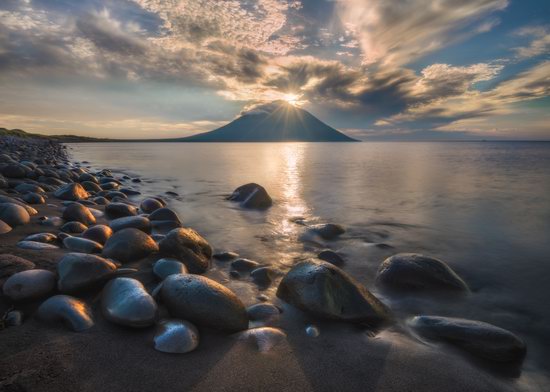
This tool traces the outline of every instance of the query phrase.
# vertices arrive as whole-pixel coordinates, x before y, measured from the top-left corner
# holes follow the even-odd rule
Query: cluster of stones
[[[36,268],[32,262],[12,255],[0,255],[0,282],[3,294],[15,302],[45,299],[38,308],[36,316],[45,322],[62,324],[77,332],[93,328],[95,315],[90,306],[78,296],[91,290],[100,291],[101,315],[110,322],[132,328],[157,327],[154,343],[156,350],[172,353],[187,353],[199,346],[199,327],[208,327],[236,334],[239,339],[252,340],[260,351],[265,352],[286,339],[286,333],[268,324],[282,312],[278,306],[264,302],[247,308],[234,292],[222,284],[202,275],[209,270],[212,258],[229,264],[230,275],[235,278],[249,277],[261,290],[273,284],[281,275],[271,267],[230,252],[213,254],[212,247],[198,232],[183,226],[181,218],[159,197],[145,198],[138,205],[131,200],[140,193],[124,184],[130,177],[115,178],[109,170],[91,172],[68,162],[61,146],[46,143],[40,156],[21,146],[6,148],[7,153],[0,154],[0,235],[28,222],[39,212],[28,204],[43,204],[49,198],[60,199],[64,207],[61,217],[42,218],[42,223],[47,230],[25,237],[17,246],[27,249],[61,248],[69,251],[60,258],[55,272]],[[340,268],[345,264],[344,257],[327,248],[315,258],[295,264],[280,280],[276,292],[278,298],[313,317],[372,326],[382,326],[394,322],[391,310],[364,286]],[[511,332],[482,322],[434,316],[418,316],[408,321],[408,325],[421,337],[452,343],[480,357],[496,361],[518,361],[525,355],[525,344]],[[392,291],[437,291],[465,293],[469,291],[467,284],[442,260],[415,254],[397,254],[385,260],[380,266],[376,280],[381,289]],[[265,188],[255,184],[248,184],[236,189],[228,199],[240,203],[242,208],[267,209],[273,204]],[[159,282],[152,292],[131,274],[136,271],[123,265],[153,258],[151,272]],[[333,241],[346,232],[342,226],[328,223],[308,226],[307,231],[325,241]],[[13,311],[5,317],[5,324],[16,325],[22,321],[22,313]],[[319,328],[309,325],[305,332],[310,336],[319,336]],[[159,319],[159,307],[164,307],[171,318]]]

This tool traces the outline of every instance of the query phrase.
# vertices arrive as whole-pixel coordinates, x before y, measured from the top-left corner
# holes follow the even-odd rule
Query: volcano
[[[317,142],[351,142],[356,140],[340,132],[321,121],[307,111],[292,105],[284,101],[275,101],[265,104],[257,105],[243,112],[233,121],[217,129],[188,137],[177,139],[177,141],[188,142],[275,142],[294,141]]]

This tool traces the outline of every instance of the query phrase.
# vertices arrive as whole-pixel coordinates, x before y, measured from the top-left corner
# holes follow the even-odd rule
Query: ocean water
[[[402,320],[417,314],[445,315],[486,321],[516,332],[528,343],[529,351],[523,370],[546,373],[550,368],[546,360],[550,352],[550,143],[475,142],[445,143],[378,143],[271,143],[229,144],[141,143],[69,144],[69,150],[75,161],[89,161],[92,168],[110,168],[142,179],[139,189],[146,195],[163,195],[170,190],[180,195],[168,198],[172,207],[181,214],[185,225],[195,228],[218,250],[234,250],[244,257],[271,264],[284,273],[298,260],[316,255],[323,247],[340,251],[347,260],[344,269],[387,302]],[[374,283],[377,268],[386,257],[399,252],[417,252],[434,256],[446,261],[472,287],[472,295],[458,299],[436,298],[429,296],[395,296],[380,292]],[[264,186],[274,199],[274,207],[264,212],[242,210],[224,199],[235,187],[250,182],[256,182]],[[299,216],[308,223],[329,222],[343,224],[348,231],[338,241],[304,241],[304,226],[294,223]],[[253,303],[258,290],[248,282],[228,279],[226,267],[214,262],[214,273],[249,303]]]

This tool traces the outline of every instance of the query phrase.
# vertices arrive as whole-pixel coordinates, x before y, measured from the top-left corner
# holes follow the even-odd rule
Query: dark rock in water
[[[103,190],[116,190],[120,188],[120,184],[116,183],[118,182],[111,181],[109,182],[101,182],[101,184],[100,185]]]
[[[93,198],[93,201],[98,205],[105,205],[109,204],[109,200],[104,197],[100,196]]]
[[[104,244],[111,237],[113,233],[112,229],[108,226],[104,225],[97,225],[87,229],[82,235],[82,237],[99,243]]]
[[[151,223],[149,219],[141,216],[130,216],[119,218],[112,220],[109,224],[112,230],[116,232],[126,228],[135,228],[140,230],[148,234],[151,232]]]
[[[316,317],[346,321],[373,324],[377,324],[390,320],[390,314],[385,305],[381,302],[364,287],[339,268],[327,262],[312,260],[308,260],[295,265],[280,282],[277,292],[277,296],[288,303]]]
[[[232,194],[227,199],[231,201],[239,202],[241,207],[245,208],[254,209],[266,209],[272,206],[272,199],[264,188],[260,185],[254,183],[250,183],[241,186],[234,190]]]
[[[17,192],[18,192],[22,194],[29,193],[37,193],[44,194],[45,190],[39,186],[37,185],[26,183],[21,183],[14,188]]]
[[[226,251],[228,252],[223,252],[214,254],[212,257],[220,261],[230,261],[235,259],[239,257],[238,253]]]
[[[255,321],[263,321],[271,319],[278,316],[281,312],[279,308],[278,308],[272,304],[268,303],[260,303],[251,306],[247,308],[247,312],[250,320]]]
[[[199,333],[196,327],[188,321],[172,319],[165,320],[161,320],[158,325],[156,334],[154,338],[155,349],[158,351],[170,353],[186,353],[192,351],[198,347],[199,343]]]
[[[231,268],[240,272],[248,272],[260,266],[260,263],[259,263],[255,261],[243,258],[241,258],[236,260],[231,263]]]
[[[133,178],[131,181],[134,183],[140,183],[142,182],[141,179],[137,178]]]
[[[137,208],[128,204],[116,202],[106,204],[105,211],[106,215],[111,219],[114,219],[129,216],[133,216],[137,215]]]
[[[54,192],[54,196],[59,199],[64,200],[76,201],[80,199],[85,199],[89,197],[88,192],[78,183],[70,183],[61,187],[56,191]]]
[[[142,194],[139,191],[128,188],[121,188],[120,190],[119,188],[119,192],[124,194],[128,196],[136,196]]]
[[[37,205],[40,204],[45,204],[46,200],[43,196],[37,193],[31,192],[30,192],[23,195],[22,198],[26,203],[31,204]]]
[[[514,334],[506,330],[484,322],[455,318],[431,316],[418,316],[409,321],[409,325],[419,334],[424,337],[447,342],[456,346],[484,359],[500,362],[510,362],[521,361],[525,357],[526,351],[526,347],[523,341]]]
[[[208,242],[195,231],[188,228],[181,228],[170,231],[165,238],[160,241],[159,245],[160,251],[164,256],[173,257],[183,262],[191,273],[203,273],[208,269],[210,259],[212,255],[212,249]]]
[[[336,224],[328,223],[326,224],[318,224],[309,226],[308,231],[317,235],[326,240],[332,240],[336,238],[346,232],[343,226]]]
[[[468,291],[467,285],[447,264],[438,259],[418,254],[406,253],[402,253],[389,257],[380,265],[377,275],[377,283],[389,288],[405,290],[407,289],[420,290],[437,290]]]
[[[102,191],[102,188],[96,183],[88,181],[86,181],[81,184],[86,191],[91,192],[98,192]]]
[[[67,207],[65,209],[62,216],[64,220],[69,221],[77,221],[82,223],[87,226],[92,225],[96,223],[96,219],[89,209],[81,204],[76,202],[72,203]]]
[[[162,203],[158,200],[153,198],[147,198],[142,201],[140,205],[140,209],[145,213],[149,214],[163,207]]]
[[[12,231],[12,227],[10,226],[2,220],[0,220],[0,234],[5,234],[11,231]]]
[[[170,196],[178,196],[180,195],[176,192],[172,191],[166,191],[165,193]]]
[[[41,242],[44,243],[53,243],[57,242],[58,239],[56,235],[51,233],[36,233],[38,234],[33,234],[26,237],[25,237],[23,241]]]
[[[65,223],[63,226],[61,226],[60,230],[66,233],[77,234],[83,233],[83,232],[87,230],[87,226],[80,222],[74,221],[73,221]]]
[[[286,334],[281,330],[277,328],[269,327],[261,327],[257,328],[252,328],[243,332],[239,333],[237,337],[240,340],[246,340],[254,342],[259,352],[264,353],[270,351],[274,347],[282,342],[286,341]]]
[[[8,254],[0,254],[0,287],[5,279],[18,272],[29,270],[35,268],[35,264],[30,261],[20,257]]]
[[[73,331],[78,332],[91,328],[94,324],[91,310],[86,304],[86,303],[76,298],[65,295],[55,295],[42,303],[38,309],[37,314],[38,318],[46,322],[51,323],[62,324]]]
[[[151,221],[151,224],[154,231],[158,233],[163,233],[165,234],[177,228],[181,227],[181,223],[174,221],[165,221],[167,220],[162,221],[154,220],[156,221]]]
[[[152,221],[169,221],[176,222],[180,225],[181,225],[181,221],[177,213],[172,210],[168,208],[162,207],[164,208],[157,209],[150,214],[148,218]]]
[[[268,267],[261,267],[253,270],[250,274],[251,277],[256,284],[262,287],[266,287],[270,285],[276,275],[272,268]]]
[[[84,173],[79,176],[78,181],[81,183],[87,182],[91,182],[97,184],[99,184],[99,182],[97,178],[93,175],[89,173]]]
[[[141,283],[134,279],[123,277],[119,277],[109,282],[103,289],[101,299],[101,306],[102,312],[105,318],[110,321],[117,324],[133,327],[146,327],[154,324],[156,319],[158,310],[156,302],[149,294]]]
[[[0,219],[10,226],[13,227],[24,225],[30,222],[30,216],[26,209],[20,205],[13,203],[0,203]]]
[[[23,178],[27,176],[27,175],[30,171],[30,169],[24,165],[17,163],[13,163],[5,165],[1,169],[3,177],[4,176],[8,178]]]
[[[112,275],[117,268],[115,264],[108,260],[98,256],[80,253],[68,253],[61,259],[57,265],[58,277],[58,281],[57,286],[59,291],[67,293],[71,293],[90,288]]]
[[[18,248],[30,250],[41,250],[58,249],[58,246],[52,244],[40,242],[32,241],[27,241],[23,240],[18,242],[17,245]]]
[[[140,230],[133,228],[126,228],[115,233],[106,241],[103,251],[103,255],[110,258],[113,258],[121,262],[129,262],[138,260],[148,256],[152,253],[158,251],[158,246],[150,236]]]
[[[106,198],[112,200],[116,198],[119,199],[124,199],[126,202],[128,198],[126,194],[121,192],[115,191],[111,191],[106,194],[105,195]]]
[[[184,264],[179,261],[175,259],[167,258],[163,258],[156,261],[153,266],[153,272],[160,280],[164,280],[167,277],[174,274],[186,274],[188,271]]]
[[[41,269],[35,269],[18,272],[12,275],[6,280],[3,286],[3,294],[15,301],[39,298],[52,292],[55,287],[55,282],[56,278],[55,274],[49,271]]]
[[[320,252],[317,256],[320,260],[323,260],[328,262],[337,266],[340,266],[344,264],[344,259],[337,253],[331,250],[326,249]]]
[[[181,274],[177,275],[171,275],[163,281],[160,295],[168,310],[172,316],[191,321],[200,325],[233,332],[240,331],[248,328],[248,317],[244,305],[234,293],[224,286],[210,279],[201,276],[189,274]]]
[[[101,253],[103,248],[102,244],[96,242],[85,238],[75,237],[68,237],[63,240],[64,247],[73,252],[88,253],[86,254],[97,253]]]

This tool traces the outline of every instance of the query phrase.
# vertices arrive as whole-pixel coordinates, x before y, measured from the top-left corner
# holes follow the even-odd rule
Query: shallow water
[[[163,195],[167,190],[179,193],[170,204],[183,216],[184,224],[195,228],[218,250],[233,250],[245,257],[276,265],[283,271],[299,259],[312,256],[325,247],[341,251],[347,259],[345,269],[380,296],[403,318],[417,314],[435,314],[470,318],[489,322],[513,331],[526,340],[530,351],[523,369],[547,372],[550,367],[544,359],[550,355],[550,186],[550,143],[481,142],[477,143],[277,143],[231,144],[139,143],[73,144],[68,146],[75,161],[89,161],[93,168],[113,168],[141,178],[140,190],[146,195]],[[466,298],[439,298],[380,294],[373,283],[377,267],[384,258],[400,251],[425,253],[446,260],[468,283],[474,292]],[[275,205],[266,212],[244,211],[223,198],[235,188],[247,182],[256,182],[263,185],[273,197]],[[300,241],[305,227],[290,221],[296,217],[303,217],[308,223],[331,222],[344,225],[348,231],[340,240],[326,243]],[[258,295],[249,284],[233,281],[228,284],[242,295]]]

